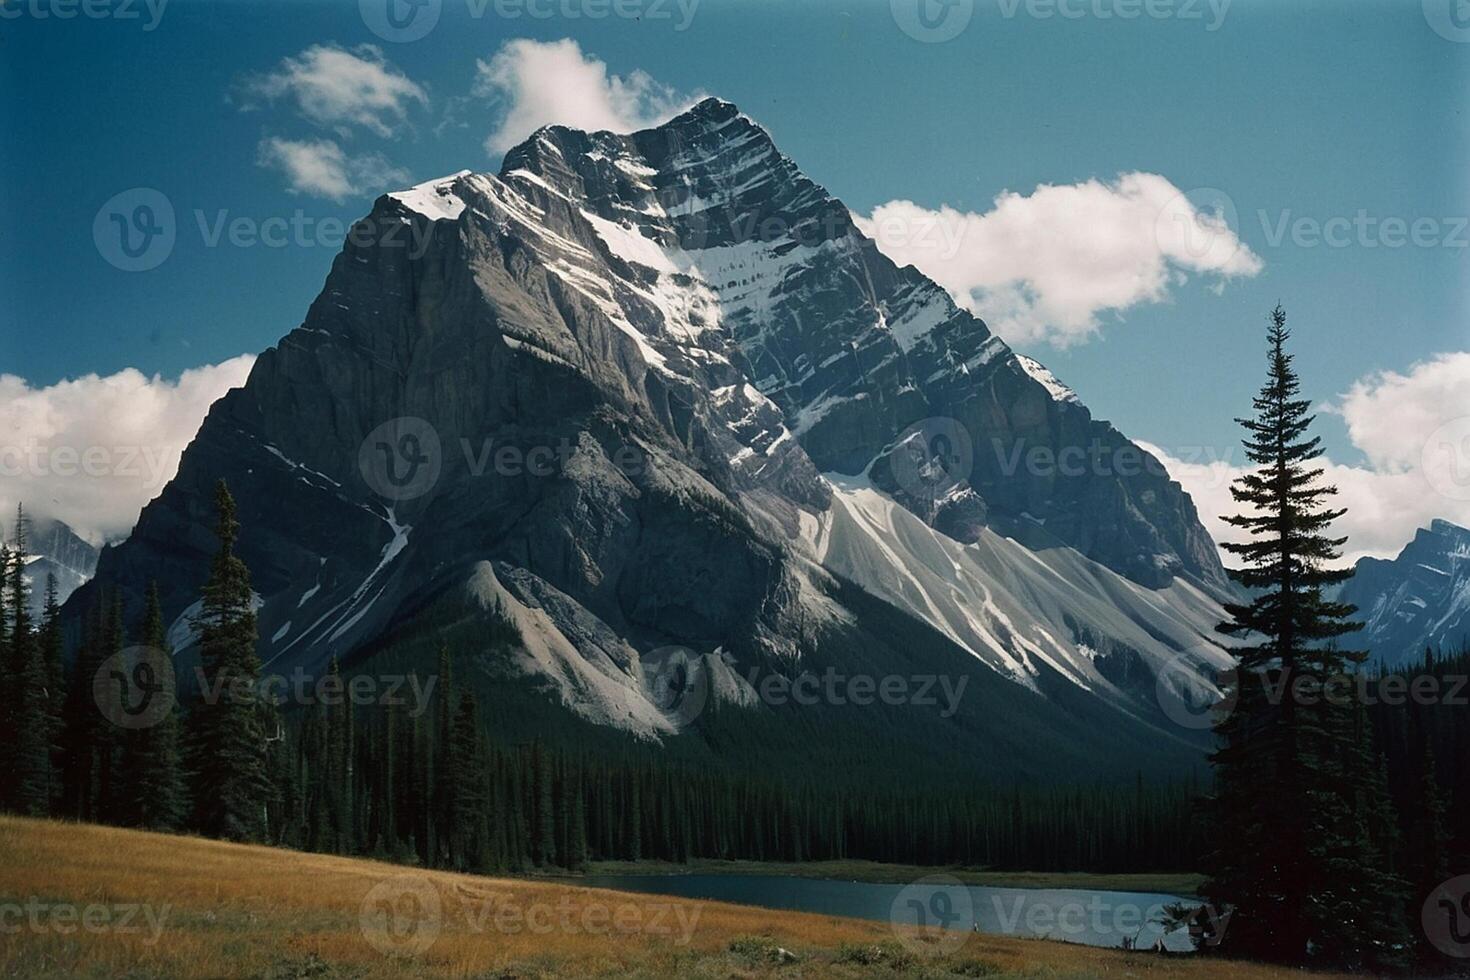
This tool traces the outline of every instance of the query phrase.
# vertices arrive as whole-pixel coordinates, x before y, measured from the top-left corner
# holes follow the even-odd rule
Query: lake
[[[943,875],[904,885],[768,875],[712,874],[654,874],[646,875],[591,875],[576,879],[576,885],[672,896],[915,925],[936,926],[995,934],[1052,939],[1097,946],[1121,947],[1126,939],[1135,939],[1139,948],[1150,948],[1163,932],[1153,922],[1164,904],[1197,901],[1164,894],[1082,889],[1030,889],[964,885]],[[1165,936],[1165,947],[1174,952],[1192,951],[1187,932],[1180,930]]]

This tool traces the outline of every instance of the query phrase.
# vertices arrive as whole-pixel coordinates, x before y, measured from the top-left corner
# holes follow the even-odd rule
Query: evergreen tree
[[[149,726],[126,732],[123,740],[124,750],[120,776],[123,786],[121,795],[127,823],[155,830],[172,830],[180,827],[186,812],[185,794],[180,757],[175,689],[171,686],[156,695],[167,699],[167,710],[157,722]],[[141,643],[153,656],[171,660],[157,585],[150,582],[141,633]]]
[[[7,659],[6,669],[10,679],[9,718],[10,726],[8,752],[10,759],[5,802],[14,811],[29,815],[44,815],[50,810],[52,713],[48,695],[49,676],[44,653],[31,623],[30,590],[25,575],[28,553],[28,521],[23,509],[18,506],[8,566],[2,570],[8,602]]]
[[[1407,872],[1410,878],[1413,901],[1411,908],[1420,908],[1434,890],[1450,877],[1448,836],[1445,823],[1446,807],[1437,779],[1435,759],[1431,744],[1426,739],[1415,811],[1413,815],[1406,857]],[[1423,965],[1435,964],[1440,958],[1438,951],[1421,936],[1416,958]]]
[[[1231,574],[1253,598],[1225,606],[1230,618],[1219,631],[1248,641],[1236,650],[1240,669],[1232,684],[1235,706],[1216,721],[1220,747],[1211,757],[1216,774],[1206,895],[1217,904],[1235,907],[1223,949],[1229,953],[1288,962],[1355,956],[1341,944],[1342,937],[1398,912],[1392,895],[1374,894],[1362,887],[1364,852],[1362,826],[1356,815],[1358,788],[1370,775],[1355,763],[1349,705],[1321,694],[1328,681],[1344,677],[1347,665],[1364,658],[1339,650],[1333,640],[1357,628],[1351,606],[1329,600],[1323,591],[1352,573],[1331,568],[1345,539],[1331,537],[1327,529],[1345,511],[1328,506],[1336,488],[1321,482],[1320,439],[1307,434],[1313,420],[1286,346],[1289,337],[1284,310],[1278,306],[1271,315],[1267,380],[1254,401],[1255,416],[1238,420],[1246,431],[1246,456],[1256,467],[1231,486],[1232,497],[1250,510],[1225,520],[1248,533],[1250,540],[1223,545],[1244,563]]]
[[[259,663],[256,652],[257,630],[248,569],[233,551],[240,531],[234,501],[223,480],[216,488],[216,534],[220,545],[202,594],[202,613],[196,624],[200,631],[201,691],[191,714],[190,762],[196,826],[209,835],[238,840],[263,840],[267,834],[266,818],[273,791],[267,772],[267,723],[269,711],[259,696]]]
[[[54,574],[48,574],[44,605],[43,622],[39,640],[47,675],[48,734],[50,744],[49,789],[49,810],[59,812],[63,802],[65,757],[64,744],[66,685],[63,658],[64,647],[57,584]]]

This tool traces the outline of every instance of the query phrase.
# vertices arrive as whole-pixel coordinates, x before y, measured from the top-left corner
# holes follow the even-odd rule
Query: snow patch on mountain
[[[804,522],[798,541],[823,566],[916,616],[1005,676],[1034,689],[1040,664],[1045,664],[1083,689],[1119,693],[1099,662],[1132,651],[1156,671],[1181,652],[1224,667],[1230,658],[1215,640],[1214,626],[1224,617],[1219,604],[1183,577],[1161,590],[1147,589],[1065,547],[1036,551],[984,528],[976,542],[965,545],[936,531],[862,478],[824,474],[834,493],[831,509]]]
[[[471,175],[471,170],[461,170],[451,175],[422,183],[407,189],[389,193],[389,197],[400,202],[410,209],[432,220],[456,220],[465,209],[465,202],[453,192],[453,185],[458,179]]]
[[[1041,384],[1055,401],[1076,404],[1081,403],[1073,390],[1058,380],[1052,372],[1037,361],[1025,355],[1015,353],[1015,360],[1029,376]]]

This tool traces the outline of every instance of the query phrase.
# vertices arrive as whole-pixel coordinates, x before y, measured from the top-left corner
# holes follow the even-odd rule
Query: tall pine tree
[[[1373,858],[1373,848],[1365,847],[1359,788],[1374,775],[1356,763],[1363,755],[1353,742],[1352,705],[1321,695],[1329,679],[1341,679],[1361,656],[1338,649],[1335,639],[1360,627],[1349,619],[1355,608],[1328,599],[1323,591],[1352,573],[1331,568],[1345,539],[1331,537],[1328,528],[1345,511],[1329,506],[1336,488],[1322,482],[1320,438],[1307,435],[1313,419],[1286,346],[1289,337],[1284,310],[1278,306],[1271,314],[1268,336],[1268,379],[1254,400],[1254,417],[1244,420],[1246,456],[1256,467],[1231,486],[1232,497],[1248,511],[1225,519],[1248,534],[1248,541],[1223,545],[1244,564],[1231,572],[1252,598],[1225,606],[1229,618],[1218,630],[1241,639],[1233,709],[1216,720],[1219,748],[1211,757],[1215,770],[1207,896],[1235,909],[1223,947],[1228,953],[1287,962],[1348,960],[1348,966],[1362,966],[1360,950],[1344,947],[1343,937],[1397,912],[1393,898],[1362,887],[1362,862]]]
[[[234,551],[240,528],[234,500],[222,479],[217,485],[215,499],[219,548],[203,591],[201,614],[196,624],[200,631],[201,689],[191,715],[190,761],[196,826],[207,835],[240,840],[264,840],[267,834],[266,814],[274,790],[267,771],[267,717],[270,711],[259,695],[259,661],[256,653],[257,631],[248,569]]]
[[[180,826],[185,814],[185,798],[178,741],[178,727],[174,689],[169,689],[158,695],[168,699],[168,709],[157,723],[125,733],[120,778],[123,787],[120,793],[125,822],[155,830],[172,830]],[[147,595],[141,639],[144,648],[170,658],[157,584],[151,583]]]

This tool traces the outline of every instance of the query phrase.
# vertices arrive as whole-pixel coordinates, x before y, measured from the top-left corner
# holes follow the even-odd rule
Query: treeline
[[[1193,802],[1203,789],[1190,782],[1044,789],[977,785],[958,773],[952,787],[940,790],[868,785],[854,773],[808,772],[701,764],[658,749],[509,742],[488,737],[481,702],[487,692],[456,680],[456,659],[442,649],[426,703],[354,706],[351,698],[321,699],[284,714],[261,696],[248,574],[234,554],[234,503],[221,485],[217,497],[219,547],[197,622],[203,682],[189,687],[189,700],[150,718],[107,717],[93,683],[104,664],[117,665],[115,683],[131,686],[122,701],[137,709],[148,692],[147,650],[167,652],[166,628],[153,590],[138,624],[128,625],[118,598],[102,596],[88,613],[74,663],[63,671],[60,621],[52,588],[41,624],[29,622],[24,515],[18,521],[14,547],[0,559],[0,647],[15,695],[5,701],[1,802],[10,811],[203,834],[468,871],[576,869],[593,860],[745,859],[779,861],[846,859],[1039,871],[1194,871],[1208,844]],[[1383,701],[1369,711],[1387,782],[1402,866],[1435,866],[1422,847],[1441,840],[1446,861],[1463,842],[1448,838],[1446,812],[1467,802],[1470,713]],[[1470,653],[1429,658],[1429,669],[1447,680],[1470,670]],[[514,625],[498,618],[491,629],[496,645],[515,645]],[[329,689],[346,690],[350,679],[331,664]]]
[[[728,858],[786,861],[856,858],[930,865],[957,863],[1015,869],[1063,870],[1188,869],[1195,846],[1190,785],[1052,790],[995,789],[963,784],[942,792],[870,787],[840,774],[777,775],[755,771],[672,760],[654,748],[590,752],[541,743],[507,744],[489,739],[474,689],[456,684],[453,660],[441,651],[431,702],[412,712],[401,705],[354,707],[350,696],[320,701],[283,714],[261,692],[248,573],[233,551],[237,528],[233,501],[222,484],[217,492],[219,546],[197,620],[202,683],[189,686],[189,702],[179,705],[157,688],[172,666],[149,658],[169,651],[156,591],[151,589],[141,622],[127,625],[119,598],[101,595],[89,612],[70,671],[62,671],[60,616],[52,593],[42,624],[29,623],[24,514],[5,557],[0,640],[15,696],[6,701],[0,805],[17,812],[273,843],[322,852],[375,855],[435,867],[483,871],[581,867],[589,860]],[[514,644],[513,626],[501,620],[497,642]],[[332,681],[345,681],[333,663]]]
[[[616,761],[603,754],[554,748],[544,744],[496,745],[486,742],[474,693],[457,690],[448,654],[442,655],[433,707],[415,719],[396,707],[356,710],[349,704],[313,707],[305,714],[277,795],[278,843],[305,849],[380,856],[437,867],[486,872],[553,867],[577,870],[590,860],[656,860],[679,862],[702,858],[798,861],[855,858],[926,865],[966,864],[1018,870],[1187,870],[1197,844],[1190,807],[1193,785],[1041,791],[969,789],[937,794],[859,788],[816,775],[798,781],[664,761],[655,751]]]

